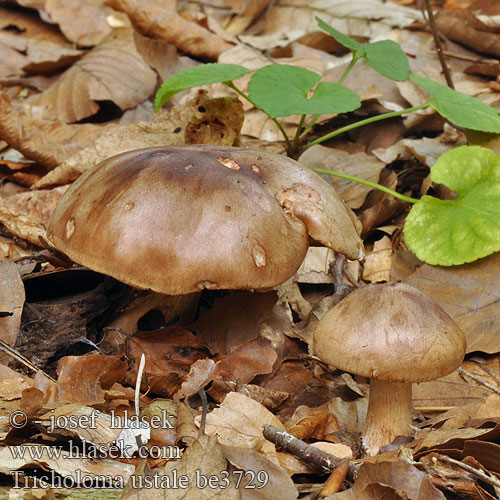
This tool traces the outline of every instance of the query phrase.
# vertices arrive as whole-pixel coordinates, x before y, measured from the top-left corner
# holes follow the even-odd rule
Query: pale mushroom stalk
[[[391,442],[398,436],[412,435],[411,423],[412,425],[412,383],[406,383],[388,382],[374,379],[370,379],[370,387],[369,400],[365,426],[362,436],[364,448],[369,455],[373,455],[377,454],[380,448]]]

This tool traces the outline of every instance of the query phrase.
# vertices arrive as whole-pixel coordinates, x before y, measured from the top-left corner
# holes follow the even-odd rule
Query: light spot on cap
[[[257,165],[253,164],[251,167],[252,171],[258,174],[260,173],[260,169]]]
[[[259,268],[264,267],[267,263],[267,255],[264,249],[259,243],[255,242],[254,241],[254,245],[252,248],[252,256],[256,266]]]
[[[125,212],[126,211],[130,211],[134,207],[134,203],[130,202],[129,202],[124,205]]]
[[[74,233],[75,229],[75,221],[73,218],[69,218],[66,224],[66,238],[69,239],[71,238]]]
[[[228,158],[218,157],[217,160],[224,166],[233,170],[240,170],[240,168],[241,168],[239,164],[233,160]]]
[[[191,169],[194,165],[191,163],[187,164],[184,168],[186,169],[184,170],[188,170]]]

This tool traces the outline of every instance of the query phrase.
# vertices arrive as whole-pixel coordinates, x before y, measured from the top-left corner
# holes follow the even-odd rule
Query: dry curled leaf
[[[170,0],[161,3],[154,0],[143,0],[139,2],[135,0],[108,0],[108,5],[119,11],[126,12],[135,28],[142,34],[149,37],[164,40],[173,44],[182,51],[204,59],[216,60],[220,53],[234,46],[222,39],[222,38],[196,23],[178,14],[175,0]]]
[[[13,148],[20,152],[27,158],[35,161],[40,165],[48,169],[53,168],[85,147],[93,143],[103,131],[102,127],[92,124],[70,125],[55,121],[51,121],[32,117],[29,112],[29,108],[17,110],[6,94],[0,94],[0,139],[4,140]]]
[[[338,440],[333,434],[340,429],[338,422],[334,414],[326,411],[316,411],[311,413],[306,417],[298,421],[288,432],[299,439],[308,439],[325,440],[334,442],[338,442]]]
[[[149,121],[124,125],[108,124],[105,129],[100,128],[101,134],[95,141],[65,161],[39,181],[35,186],[40,188],[67,183],[76,179],[85,171],[111,156],[128,151],[147,147],[183,144],[212,144],[234,146],[239,145],[239,133],[244,118],[241,105],[237,98],[233,97],[210,99],[203,91],[195,98],[184,105],[175,107],[161,113]]]
[[[104,40],[70,68],[46,91],[30,100],[31,104],[39,105],[44,107],[43,118],[50,120],[58,120],[68,123],[76,122],[93,115],[99,110],[98,101],[111,101],[123,110],[132,108],[145,100],[153,93],[156,83],[156,75],[137,52],[133,38],[133,29],[120,29],[112,32]]]

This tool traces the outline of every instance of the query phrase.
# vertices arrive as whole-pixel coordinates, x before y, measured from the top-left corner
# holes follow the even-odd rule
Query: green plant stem
[[[271,119],[276,125],[282,134],[285,139],[287,151],[289,154],[293,149],[292,144],[283,127],[277,119],[272,117],[268,115]],[[250,103],[255,107],[259,109],[255,104],[246,94],[236,87],[232,81],[224,82],[224,83],[237,93],[240,96],[246,100]]]
[[[355,64],[360,58],[358,55],[358,58],[354,52],[353,56],[349,64],[346,68],[344,72],[338,81],[339,84],[343,84],[348,75],[351,71]]]
[[[354,176],[333,171],[322,169],[316,168],[311,169],[317,173],[321,174],[325,174],[341,178],[363,184],[373,188],[389,194],[400,200],[413,204],[419,201],[418,199],[406,196],[399,193],[391,189],[376,183]]]
[[[303,131],[300,136],[301,138],[307,135],[319,118],[320,116],[320,114],[316,114],[315,116],[314,114],[311,120],[305,127]]]
[[[430,100],[420,105],[413,107],[404,109],[400,111],[392,112],[387,113],[368,118],[341,128],[336,130],[309,143],[303,148],[305,150],[315,145],[330,139],[336,136],[356,128],[372,123],[382,120],[390,118],[399,116],[426,108],[430,105]]]
[[[301,130],[307,115],[303,114],[300,119],[295,135],[292,147],[293,147],[293,153],[297,152],[300,136],[301,138]]]

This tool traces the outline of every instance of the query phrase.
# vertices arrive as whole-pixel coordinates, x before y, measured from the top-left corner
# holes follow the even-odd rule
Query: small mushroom
[[[110,275],[132,286],[171,295],[185,294],[203,289],[254,289],[272,287],[289,279],[300,266],[309,245],[309,237],[353,259],[359,258],[362,253],[358,222],[330,185],[309,169],[290,159],[276,154],[246,149],[203,145],[150,148],[123,153],[108,159],[81,176],[63,196],[50,219],[47,234],[53,244],[75,261],[99,272]]]
[[[328,311],[318,324],[314,335],[313,350],[320,359],[329,365],[370,379],[369,403],[363,436],[363,444],[368,454],[376,455],[380,448],[392,442],[397,435],[412,435],[412,383],[432,380],[445,376],[458,368],[466,352],[466,338],[460,329],[438,304],[414,287],[404,284],[385,283],[365,286],[354,291],[336,306]]]

